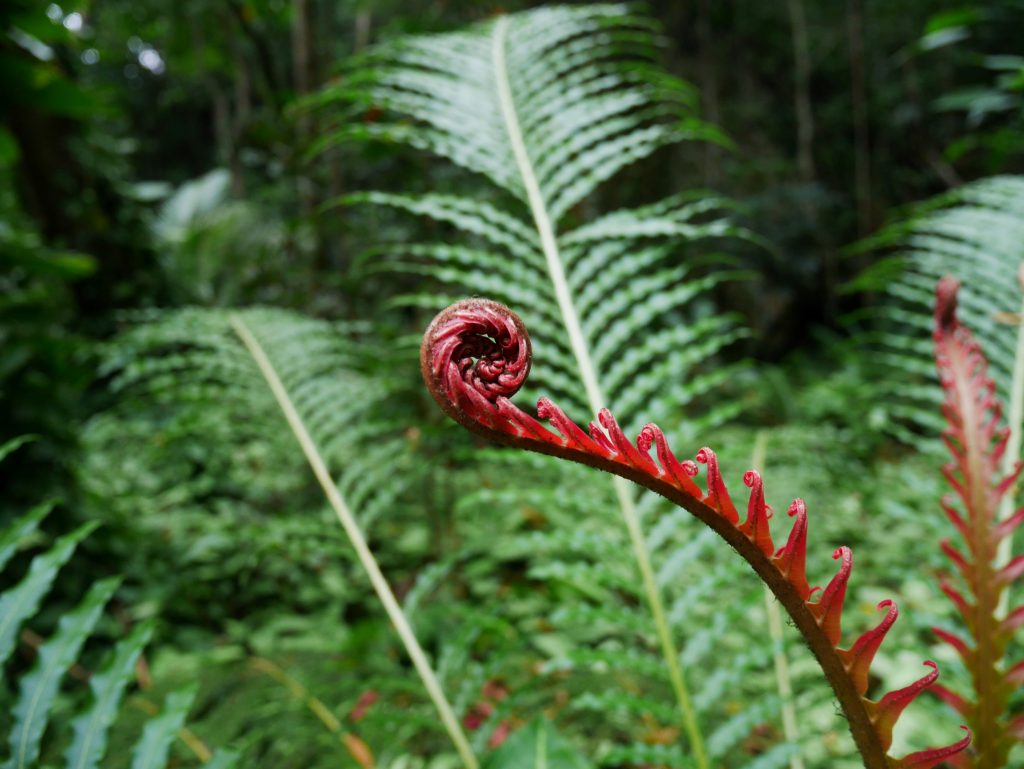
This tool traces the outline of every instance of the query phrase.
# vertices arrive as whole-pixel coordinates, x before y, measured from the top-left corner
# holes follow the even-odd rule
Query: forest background
[[[189,717],[168,727],[171,765],[192,766],[225,756],[251,767],[448,767],[458,762],[299,451],[224,320],[239,308],[293,374],[326,456],[481,754],[544,714],[581,754],[599,766],[692,766],[647,626],[609,488],[588,474],[491,448],[445,421],[421,385],[416,346],[424,328],[450,297],[493,294],[502,278],[409,244],[460,241],[458,218],[351,196],[371,189],[423,199],[476,189],[473,173],[381,134],[382,107],[344,95],[373,66],[375,45],[452,30],[546,4],[471,2],[335,2],[327,0],[103,0],[57,3],[11,0],[0,8],[0,444],[28,435],[0,464],[3,529],[41,501],[54,507],[14,556],[5,589],[26,573],[33,555],[82,523],[97,522],[24,630],[5,672],[3,734],[13,728],[19,681],[67,611],[103,576],[124,579],[59,691],[41,756],[56,765],[70,738],[65,729],[111,644],[145,623],[149,639],[111,734],[106,766],[129,766],[143,721],[164,706]],[[694,354],[655,369],[673,388],[695,383],[684,398],[651,389],[629,424],[657,416],[694,449],[711,443],[737,472],[760,465],[777,511],[799,494],[817,511],[818,540],[862,553],[851,592],[863,630],[882,597],[897,596],[906,617],[877,662],[877,686],[901,685],[923,658],[937,658],[952,681],[967,674],[929,629],[954,621],[937,576],[945,568],[938,542],[953,531],[941,510],[940,394],[930,360],[929,291],[939,273],[959,277],[995,370],[1000,396],[1009,397],[1020,308],[1017,269],[1024,256],[1024,2],[692,0],[634,7],[657,23],[658,64],[675,78],[699,130],[627,166],[573,209],[579,219],[680,194],[729,213],[724,237],[684,239],[677,252],[689,271],[635,297],[639,305],[691,285],[693,296],[646,322],[625,313],[622,333],[639,349],[650,327],[696,325],[712,340],[677,337]],[[760,586],[694,523],[641,504],[701,723],[717,767],[857,766],[846,728],[791,627],[773,631]],[[904,749],[949,742],[962,719],[937,698],[921,699],[896,735]],[[794,696],[778,691],[778,650],[791,659]],[[566,366],[538,349],[535,369]],[[787,704],[799,714],[796,734],[784,723]],[[928,240],[955,239],[955,252]],[[1009,712],[1024,712],[1019,690]]]

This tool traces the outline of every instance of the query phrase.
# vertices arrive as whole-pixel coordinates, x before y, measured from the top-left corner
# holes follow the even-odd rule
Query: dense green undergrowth
[[[73,8],[1,10],[0,74],[17,86],[0,106],[0,322],[0,395],[7,448],[0,527],[0,766],[447,769],[466,765],[365,570],[239,327],[256,340],[311,436],[340,499],[372,551],[470,747],[485,769],[855,769],[861,762],[821,670],[751,570],[689,515],[654,495],[553,459],[493,446],[444,419],[424,390],[417,359],[421,333],[434,313],[466,294],[498,298],[520,313],[533,334],[534,373],[517,404],[552,395],[580,422],[610,405],[632,437],[651,419],[664,426],[681,458],[712,444],[735,490],[749,466],[763,473],[778,533],[791,499],[802,496],[812,513],[808,573],[831,576],[833,547],[852,546],[857,558],[843,629],[850,639],[878,623],[878,601],[893,597],[903,612],[871,669],[871,696],[906,685],[931,656],[951,691],[971,690],[970,666],[931,632],[960,622],[939,581],[949,569],[938,542],[957,533],[940,509],[943,419],[931,339],[934,284],[945,273],[961,279],[963,317],[985,348],[1012,430],[1020,432],[1021,266],[1024,256],[1019,62],[997,29],[1020,5],[935,15],[890,58],[910,85],[931,84],[927,58],[971,43],[988,52],[976,90],[952,88],[928,137],[918,91],[905,107],[921,141],[920,180],[891,179],[917,204],[850,222],[859,190],[835,207],[823,150],[817,174],[764,192],[758,182],[779,159],[757,157],[768,134],[726,138],[700,89],[666,70],[679,20],[659,5],[668,29],[635,6],[554,6],[490,18],[437,36],[401,33],[448,25],[403,13],[312,4],[194,4],[195,25],[153,3],[104,9],[78,34]],[[61,58],[143,45],[162,36],[175,90],[137,81],[131,99],[187,104],[189,87],[209,95],[218,125],[217,157],[174,167],[175,192],[132,175],[96,71],[71,78]],[[383,43],[346,58],[317,89],[276,84],[287,66],[267,42],[300,29],[303,7],[329,20],[351,12],[357,31],[384,13]],[[962,717],[937,697],[923,697],[900,719],[893,754],[948,743]],[[29,182],[49,180],[28,138],[65,123],[61,209],[41,214]],[[852,3],[848,21],[806,6],[826,45],[864,4]],[[130,40],[108,42],[104,16],[138,18]],[[829,315],[808,335],[801,305],[817,292]],[[978,74],[966,49],[963,68],[935,68],[952,81]],[[703,90],[716,82],[705,59],[690,62]],[[1007,719],[1024,714],[1020,684],[1008,693]],[[1008,640],[1006,659],[1021,658],[1021,633]],[[799,50],[796,28],[776,48]],[[936,175],[953,186],[935,198]]]

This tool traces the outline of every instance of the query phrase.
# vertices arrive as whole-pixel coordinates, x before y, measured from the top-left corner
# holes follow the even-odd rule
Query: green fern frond
[[[387,393],[385,388],[373,387],[354,371],[348,345],[326,324],[279,312],[249,310],[226,313],[192,313],[193,320],[208,330],[200,344],[174,327],[180,316],[171,316],[171,346],[181,348],[172,364],[175,375],[197,383],[207,391],[199,402],[209,409],[211,395],[218,400],[241,400],[265,421],[257,428],[280,435],[283,416],[291,433],[282,446],[288,455],[304,457],[308,465],[298,477],[307,479],[311,471],[337,518],[388,617],[397,632],[466,768],[477,769],[477,760],[429,662],[364,537],[369,517],[392,505],[416,473],[403,471],[402,458],[409,455],[407,440],[395,418],[373,421],[371,412]],[[145,373],[134,380],[143,393],[153,397],[153,370],[166,366],[166,357],[151,348],[139,360]],[[330,461],[343,470],[337,482],[326,463]],[[358,521],[348,505],[358,504],[363,515]],[[189,414],[187,397],[176,411]],[[156,337],[164,338],[166,330],[156,324]],[[154,327],[143,333],[153,335]]]
[[[554,6],[498,18],[449,35],[405,38],[362,57],[339,85],[328,87],[314,102],[336,109],[349,127],[320,143],[319,149],[354,140],[385,140],[425,149],[492,182],[484,198],[434,193],[420,196],[375,192],[353,195],[339,202],[385,206],[433,220],[463,234],[458,245],[417,244],[375,250],[389,256],[389,267],[426,279],[399,302],[438,310],[449,292],[483,292],[525,308],[535,345],[553,363],[532,382],[533,392],[557,397],[592,414],[613,403],[629,427],[642,411],[678,426],[686,409],[722,387],[735,372],[726,366],[707,376],[697,372],[743,334],[737,319],[717,314],[708,298],[719,282],[736,277],[701,258],[717,239],[746,235],[729,217],[731,204],[709,195],[683,194],[653,205],[615,211],[587,222],[581,204],[623,168],[679,141],[720,137],[696,117],[694,89],[658,70],[659,42],[655,24],[623,5]],[[707,764],[637,514],[634,489],[617,479],[604,509],[618,507],[625,521],[666,666],[698,766]],[[599,591],[628,590],[636,575],[615,576],[580,560],[556,565],[534,564],[532,576]],[[733,410],[713,406],[704,410],[701,428],[732,417]],[[542,514],[557,515],[549,505]]]
[[[553,613],[546,603],[536,608],[540,615],[520,617],[520,623],[555,637],[552,645],[541,642],[543,686],[557,685],[572,692],[563,718],[584,733],[597,732],[604,738],[593,743],[600,756],[611,742],[613,756],[641,755],[631,748],[639,731],[654,723],[671,731],[675,711],[657,657],[649,620],[638,605],[643,599],[617,521],[609,512],[609,489],[579,482],[579,469],[532,456],[492,450],[484,452],[484,476],[460,502],[467,538],[484,536],[473,525],[472,510],[507,511],[509,531],[515,532],[517,511],[550,517],[541,530],[510,536],[491,557],[512,562],[528,559],[528,577],[559,601]],[[674,631],[687,642],[681,652],[689,664],[705,671],[693,693],[693,703],[703,724],[733,723],[733,731],[722,732],[709,747],[710,759],[730,763],[744,756],[742,724],[777,723],[779,706],[771,676],[772,650],[763,640],[763,599],[758,589],[749,587],[739,564],[720,563],[709,573],[705,562],[716,557],[714,535],[695,531],[690,518],[644,496],[637,507],[649,532],[646,543],[658,565],[657,580],[667,599],[667,613]],[[657,749],[664,765],[692,766],[692,759],[676,745]],[[503,477],[531,477],[530,487],[509,491],[497,481]],[[748,721],[737,720],[750,710]],[[571,487],[571,496],[559,491]]]
[[[189,547],[183,554],[212,578],[282,553],[279,542],[285,538],[294,558],[311,563],[347,563],[350,552],[343,542],[321,536],[327,515],[291,435],[282,429],[281,415],[256,365],[231,329],[227,311],[188,309],[154,316],[117,338],[108,351],[104,373],[118,399],[114,407],[94,418],[86,430],[82,481],[105,508],[133,526],[167,531],[207,544],[204,548]],[[336,471],[336,483],[357,509],[363,526],[370,528],[422,474],[421,464],[413,461],[412,444],[406,433],[409,407],[391,396],[395,382],[361,375],[369,351],[336,326],[283,311],[254,309],[238,313],[263,343],[331,468]],[[236,538],[251,530],[254,561],[238,557]],[[282,507],[300,510],[302,515],[278,516]],[[293,572],[280,576],[290,582],[305,578]],[[273,537],[259,535],[267,525],[278,533]]]
[[[1019,321],[1007,322],[1021,310],[1021,287],[1018,276],[1024,257],[1024,176],[997,176],[969,184],[924,205],[919,213],[887,229],[861,247],[895,249],[897,255],[862,275],[850,288],[880,291],[889,299],[878,312],[879,329],[864,340],[877,354],[878,364],[891,372],[883,397],[896,421],[921,426],[937,436],[943,422],[938,406],[941,397],[932,360],[931,331],[935,284],[943,275],[953,275],[971,289],[962,293],[961,311],[965,323],[972,329],[991,360],[991,372],[1002,400],[1010,402],[1012,370],[1016,354]]]
[[[196,697],[197,687],[193,686],[172,693],[167,696],[159,714],[146,723],[141,738],[132,751],[131,769],[163,769],[167,762],[172,744],[182,727]]]
[[[723,215],[732,205],[711,195],[687,193],[637,209],[615,211],[573,229],[560,227],[572,208],[622,168],[671,143],[714,134],[695,117],[693,88],[660,72],[656,24],[620,5],[547,8],[498,18],[458,33],[404,39],[379,48],[360,61],[346,85],[327,88],[317,101],[322,105],[371,105],[385,114],[372,124],[372,136],[420,146],[484,176],[529,209],[474,198],[437,194],[418,196],[373,192],[349,196],[344,202],[385,205],[455,227],[469,242],[456,247],[431,244],[395,247],[391,268],[431,277],[441,284],[492,295],[524,307],[537,345],[549,350],[548,360],[577,361],[566,369],[545,371],[536,389],[569,401],[578,401],[581,381],[588,396],[582,405],[596,413],[609,393],[622,413],[635,414],[657,394],[658,412],[671,417],[722,382],[686,389],[687,374],[741,335],[736,317],[712,319],[696,308],[717,282],[732,277],[720,271],[703,280],[681,263],[678,253],[691,243],[744,234]],[[440,298],[417,293],[406,301],[437,310]],[[704,325],[679,339],[685,321],[703,320]],[[699,349],[686,348],[695,338],[711,341]],[[647,371],[655,358],[661,364],[657,372]]]
[[[124,694],[135,675],[136,664],[153,633],[153,622],[136,624],[131,633],[106,654],[104,666],[88,679],[90,697],[80,706],[68,711],[61,688],[69,670],[80,663],[80,654],[87,643],[92,644],[105,609],[123,580],[115,576],[96,581],[77,605],[60,613],[51,636],[36,646],[34,663],[27,671],[13,677],[17,695],[3,706],[9,709],[8,755],[3,769],[30,769],[39,765],[54,766],[62,744],[65,769],[95,769],[106,755],[110,732],[118,716]],[[97,527],[98,522],[89,522],[47,544],[49,548],[33,556],[21,578],[0,594],[0,668],[5,668],[19,639],[30,638],[20,633],[23,626],[39,613],[62,568],[71,560],[82,541]],[[6,567],[15,551],[40,545],[39,525],[55,504],[46,501],[0,530],[0,570]],[[155,769],[163,769],[167,760],[155,752],[146,766]],[[0,450],[0,462],[7,452]],[[180,726],[170,736],[175,739]]]
[[[85,524],[57,541],[50,550],[36,556],[30,564],[28,573],[17,585],[0,595],[0,665],[5,664],[16,646],[18,633],[23,623],[37,612],[43,599],[50,590],[60,568],[69,561],[79,543],[95,529],[97,524]]]
[[[40,523],[54,508],[55,502],[51,500],[37,505],[24,515],[14,521],[4,530],[0,534],[0,569],[1,571],[23,543],[37,531]],[[2,452],[0,452],[0,461],[2,461]],[[1,664],[4,657],[0,657]]]
[[[20,698],[13,711],[14,721],[9,740],[12,755],[5,766],[11,769],[26,769],[34,765],[39,754],[43,733],[49,721],[50,711],[56,697],[61,679],[66,671],[78,657],[79,652],[101,616],[103,609],[120,584],[120,578],[109,578],[96,583],[77,607],[63,616],[53,637],[39,648],[36,664],[30,672],[20,679]]]
[[[153,623],[141,623],[135,627],[130,635],[117,644],[104,668],[90,678],[89,684],[93,699],[91,707],[72,721],[73,738],[65,754],[67,769],[95,769],[106,751],[107,733],[116,716],[125,690],[132,676],[143,649],[152,637]]]

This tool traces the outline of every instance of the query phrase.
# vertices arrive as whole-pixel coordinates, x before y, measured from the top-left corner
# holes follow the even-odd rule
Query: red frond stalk
[[[426,333],[421,353],[421,367],[429,390],[444,411],[472,432],[510,445],[586,464],[628,478],[681,506],[711,528],[750,564],[788,613],[821,666],[836,695],[867,769],[926,769],[932,756],[948,757],[965,748],[968,741],[898,760],[887,756],[893,723],[912,698],[935,678],[935,673],[877,703],[865,699],[869,667],[876,651],[899,614],[888,600],[879,605],[889,611],[877,627],[861,636],[849,649],[838,649],[841,633],[841,612],[852,567],[852,552],[844,546],[834,552],[841,565],[819,599],[813,602],[806,574],[807,514],[803,500],[795,499],[788,511],[794,522],[785,545],[775,553],[761,475],[751,471],[743,479],[751,490],[746,520],[742,525],[719,468],[716,454],[705,446],[695,458],[707,467],[707,493],[693,481],[698,466],[692,461],[678,461],[658,426],[646,424],[634,444],[628,441],[610,412],[603,409],[587,434],[548,399],[540,399],[536,415],[558,430],[553,432],[507,400],[521,385],[530,367],[530,343],[521,319],[505,307],[486,300],[475,299],[457,303],[437,316]],[[655,446],[657,461],[648,452]]]
[[[1001,632],[1008,636],[1024,625],[1024,606],[1020,606],[1011,611],[1003,621],[1000,626]]]
[[[950,520],[964,538],[968,540],[969,534],[969,530],[966,523],[960,513],[954,507],[950,497],[946,496],[940,500],[940,506]]]
[[[1020,525],[1024,520],[1024,508],[1020,508],[1014,512],[1011,516],[1000,523],[995,529],[995,535],[997,539],[1002,539],[1012,534]]]
[[[588,426],[588,431],[592,440],[600,446],[605,456],[609,458],[614,459],[617,452],[614,444],[609,438],[600,425],[594,422],[590,422]]]
[[[937,627],[934,634],[957,650],[971,673],[973,692],[969,695],[942,690],[940,696],[963,712],[974,735],[974,765],[980,769],[998,769],[1006,764],[1011,739],[1006,712],[1011,692],[1022,684],[1013,680],[1013,672],[1002,672],[1001,660],[1010,636],[1024,623],[1024,615],[1016,612],[1005,618],[999,616],[999,599],[1007,585],[1024,573],[1024,556],[1002,566],[996,563],[998,545],[1024,518],[1022,511],[1000,524],[997,513],[1001,499],[1013,486],[1020,472],[1019,464],[1010,474],[1000,477],[999,462],[1006,449],[1009,431],[1001,426],[1002,409],[994,395],[994,384],[988,374],[987,362],[977,342],[957,317],[958,282],[948,276],[938,283],[933,340],[937,367],[944,394],[943,412],[949,424],[943,435],[954,461],[942,469],[960,504],[945,498],[941,504],[967,548],[961,550],[944,541],[940,547],[954,563],[971,595],[967,596],[944,577],[939,586],[956,607],[970,636],[970,642],[957,634]]]
[[[998,571],[997,576],[998,581],[1003,584],[1008,584],[1014,581],[1024,573],[1024,556],[1016,556],[1004,567]]]
[[[547,398],[539,398],[537,406],[537,413],[538,417],[551,423],[564,437],[568,441],[568,445],[572,446],[580,450],[596,454],[601,452],[601,447],[591,439],[591,437],[570,420],[560,408]]]
[[[974,617],[974,607],[965,599],[963,595],[950,584],[948,580],[944,578],[940,580],[940,589],[951,601],[957,609],[961,616],[968,625],[969,629]]]
[[[680,463],[670,449],[666,438],[660,428],[656,425],[649,423],[643,429],[638,437],[637,442],[638,449],[645,454],[649,452],[653,441],[656,446],[656,452],[662,475],[667,475],[670,482],[682,489],[692,497],[701,497],[700,489],[692,479],[698,472],[697,464],[690,460]]]
[[[965,641],[958,636],[950,632],[938,627],[933,627],[932,631],[939,639],[953,647],[960,655],[969,666],[973,653]]]
[[[599,414],[599,421],[611,438],[616,450],[621,453],[625,462],[635,467],[641,468],[653,476],[658,474],[657,468],[647,452],[640,452],[625,435],[608,409],[602,409]]]

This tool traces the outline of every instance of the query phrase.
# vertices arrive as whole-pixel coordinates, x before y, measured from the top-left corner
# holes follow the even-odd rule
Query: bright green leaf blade
[[[514,733],[500,748],[490,755],[483,765],[483,769],[592,769],[592,764],[586,759],[556,731],[549,721],[542,719],[536,719],[527,726]]]
[[[56,697],[61,679],[66,671],[75,661],[83,645],[100,618],[104,607],[120,584],[120,578],[109,578],[94,584],[79,606],[61,618],[55,635],[39,648],[37,661],[32,670],[21,679],[19,700],[13,711],[14,722],[10,736],[11,756],[6,766],[15,769],[26,769],[34,764],[38,757],[43,733],[49,720],[49,712]]]
[[[141,738],[133,750],[131,769],[162,769],[166,764],[172,742],[184,724],[197,692],[196,685],[168,694],[161,713],[146,724]]]
[[[55,500],[49,500],[35,506],[27,513],[17,520],[0,534],[0,571],[4,567],[16,551],[20,543],[36,531],[40,522],[55,506]]]
[[[91,678],[90,685],[93,695],[92,707],[75,719],[72,725],[73,737],[66,753],[67,769],[95,769],[106,750],[108,731],[116,716],[124,691],[130,682],[138,659],[153,633],[153,623],[144,623],[136,626],[130,635],[118,644],[105,668]]]
[[[0,461],[3,461],[8,456],[23,445],[37,439],[37,436],[29,434],[16,437],[11,439],[0,445]]]
[[[0,127],[0,166],[5,166],[10,165],[17,161],[20,155],[20,148],[17,140],[11,132],[5,128]]]
[[[69,559],[80,541],[86,537],[98,524],[88,523],[59,539],[50,550],[34,558],[24,579],[16,586],[0,595],[0,664],[5,663],[15,646],[18,631],[22,623],[35,613],[42,599],[49,590],[58,571]]]

